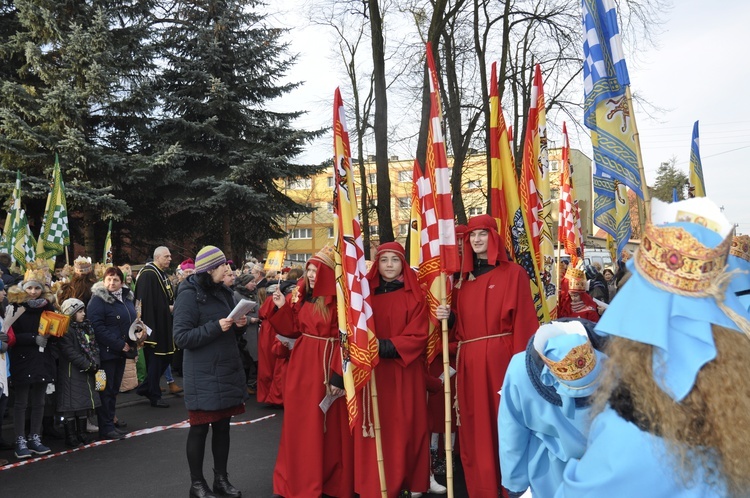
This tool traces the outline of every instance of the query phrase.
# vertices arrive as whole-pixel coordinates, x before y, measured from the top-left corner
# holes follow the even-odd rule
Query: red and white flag
[[[562,168],[560,176],[561,182],[559,204],[558,235],[558,239],[564,247],[566,252],[571,258],[571,264],[576,265],[581,255],[581,242],[579,232],[580,219],[577,212],[577,204],[574,198],[573,187],[569,157],[569,141],[565,122],[563,122]]]

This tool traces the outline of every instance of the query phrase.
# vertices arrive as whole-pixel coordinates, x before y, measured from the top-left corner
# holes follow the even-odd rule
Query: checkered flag
[[[64,252],[66,246],[70,244],[69,226],[65,195],[65,191],[57,155],[56,154],[53,176],[53,182],[50,194],[48,195],[44,218],[38,246],[37,250],[39,258],[48,259]]]

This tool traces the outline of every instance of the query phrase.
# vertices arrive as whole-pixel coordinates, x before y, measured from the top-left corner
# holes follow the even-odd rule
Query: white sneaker
[[[420,498],[423,494],[424,493],[418,492],[410,492],[411,498]]]
[[[447,494],[447,488],[436,481],[434,475],[430,474],[430,480],[429,493],[436,494]]]

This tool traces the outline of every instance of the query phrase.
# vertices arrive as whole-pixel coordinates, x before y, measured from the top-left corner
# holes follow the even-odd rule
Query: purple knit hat
[[[214,246],[204,246],[197,254],[195,260],[195,273],[203,273],[216,268],[226,263],[226,258],[223,252],[218,248]]]

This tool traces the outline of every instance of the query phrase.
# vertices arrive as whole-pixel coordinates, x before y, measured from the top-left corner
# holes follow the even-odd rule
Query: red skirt
[[[196,425],[202,425],[212,423],[235,415],[239,415],[245,413],[245,407],[243,403],[226,409],[212,411],[198,410],[188,410],[189,416],[189,423],[191,426]]]

